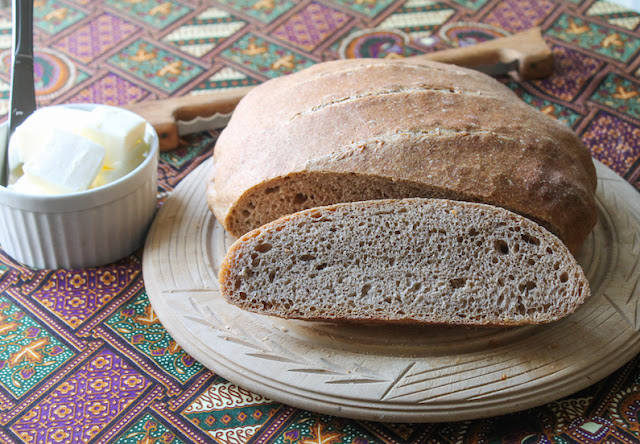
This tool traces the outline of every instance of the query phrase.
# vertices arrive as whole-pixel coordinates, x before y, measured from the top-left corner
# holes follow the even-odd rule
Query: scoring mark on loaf
[[[307,110],[295,113],[289,120],[293,120],[303,116],[307,116],[320,111],[339,105],[367,98],[388,96],[398,94],[411,94],[427,92],[450,94],[460,94],[471,95],[476,97],[481,96],[494,99],[498,98],[479,91],[466,91],[458,87],[431,87],[427,85],[420,85],[418,86],[399,86],[391,88],[363,92],[358,94],[354,94],[335,99],[312,107]]]

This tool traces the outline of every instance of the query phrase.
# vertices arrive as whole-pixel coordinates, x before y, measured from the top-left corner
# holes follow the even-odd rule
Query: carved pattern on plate
[[[610,231],[609,245],[603,245],[600,251],[609,253],[608,258],[616,262],[608,264],[606,275],[609,282],[608,288],[602,292],[604,296],[631,328],[638,332],[640,328],[640,217],[637,206],[630,206],[628,201],[622,200],[616,185],[627,184],[622,178],[616,175],[610,175],[603,177],[599,177],[598,184],[597,201],[600,212],[600,224],[604,223]],[[619,250],[627,250],[626,254],[620,255]],[[615,224],[609,222],[615,218]]]
[[[225,313],[216,313],[207,302],[203,303],[190,296],[190,302],[193,312],[183,316],[188,321],[193,321],[207,326],[214,330],[217,337],[225,341],[230,341],[242,347],[247,357],[262,360],[278,362],[287,365],[286,371],[290,372],[322,375],[332,377],[323,382],[330,384],[359,384],[389,382],[387,378],[369,369],[357,364],[347,368],[326,358],[321,358],[315,362],[287,347],[283,347],[277,338],[281,335],[287,333],[287,329],[276,324],[266,322],[259,316],[248,315],[261,325],[257,326],[252,322],[253,331],[243,327],[238,323],[222,317]],[[219,291],[214,297],[221,298]],[[262,337],[256,335],[257,330],[261,333]]]

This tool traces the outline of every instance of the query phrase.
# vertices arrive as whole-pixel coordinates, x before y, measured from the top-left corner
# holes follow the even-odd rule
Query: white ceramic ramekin
[[[156,211],[157,200],[157,172],[159,153],[159,143],[157,134],[151,125],[146,125],[146,137],[150,146],[148,156],[136,169],[118,180],[97,188],[72,194],[48,196],[22,194],[0,186],[0,245],[7,254],[17,261],[34,268],[82,268],[108,264],[126,256],[142,246],[149,226]],[[89,110],[97,105],[86,104],[60,105]]]

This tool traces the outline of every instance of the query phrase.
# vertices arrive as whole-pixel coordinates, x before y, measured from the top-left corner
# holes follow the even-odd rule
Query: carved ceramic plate
[[[208,210],[205,198],[205,185],[211,165],[209,160],[183,179],[156,217],[145,246],[143,266],[145,284],[154,310],[167,330],[184,349],[212,371],[237,384],[271,399],[317,412],[370,420],[427,422],[462,420],[503,414],[547,403],[586,387],[616,370],[640,352],[640,314],[638,310],[640,291],[640,194],[615,173],[597,162],[599,223],[577,257],[591,283],[592,297],[572,315],[552,324],[511,328],[386,327],[348,326],[283,320],[245,312],[224,302],[218,290],[217,274],[222,258],[232,241]]]

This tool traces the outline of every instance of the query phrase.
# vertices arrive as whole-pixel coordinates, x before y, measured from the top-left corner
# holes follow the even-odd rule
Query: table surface
[[[640,14],[605,1],[497,0],[221,0],[71,0],[35,1],[36,86],[39,106],[73,102],[95,102],[115,105],[255,84],[323,61],[343,57],[399,57],[472,43],[540,25],[557,61],[552,78],[524,83],[508,78],[503,79],[523,100],[572,126],[595,156],[640,191]],[[328,443],[489,442],[561,443],[640,442],[640,361],[638,356],[607,378],[573,395],[527,411],[480,420],[435,424],[387,424],[323,416],[271,401],[224,380],[188,356],[163,328],[150,306],[143,282],[141,251],[106,267],[71,270],[36,270],[22,266],[0,252],[0,443],[136,443]],[[160,205],[179,181],[211,155],[217,135],[216,131],[187,136],[181,148],[161,155],[159,193]],[[0,8],[0,115],[8,109],[11,12]]]

